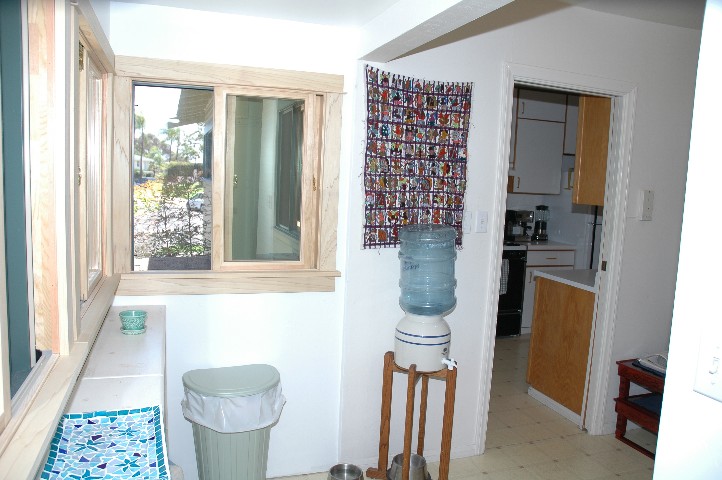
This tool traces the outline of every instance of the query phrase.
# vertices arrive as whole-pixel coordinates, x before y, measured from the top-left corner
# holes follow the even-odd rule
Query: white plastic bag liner
[[[282,393],[280,382],[272,388],[254,395],[227,397],[205,395],[184,387],[185,396],[181,403],[184,417],[194,423],[204,426],[220,433],[236,433],[260,429],[273,424],[278,420],[286,400]]]
[[[184,415],[189,421],[221,433],[235,433],[256,430],[270,426],[278,420],[285,401],[281,389],[280,374],[273,366],[262,364],[246,365],[192,370],[183,374],[183,383],[185,390],[185,397],[181,403]]]

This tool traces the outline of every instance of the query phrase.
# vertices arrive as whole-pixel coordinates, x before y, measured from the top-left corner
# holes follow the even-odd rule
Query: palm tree
[[[143,157],[145,146],[145,139],[144,135],[145,119],[143,115],[139,114],[135,114],[134,118],[135,124],[135,130],[140,129],[140,138],[141,142],[140,151],[140,161],[139,165],[140,175],[141,179],[143,176]]]
[[[173,160],[172,159],[173,146],[173,142],[179,143],[180,137],[180,128],[167,128],[161,133],[165,134],[166,138],[170,145],[169,152],[169,161]],[[176,156],[177,158],[177,151]]]

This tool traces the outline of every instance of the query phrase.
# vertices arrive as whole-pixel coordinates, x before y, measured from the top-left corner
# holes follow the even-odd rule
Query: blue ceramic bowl
[[[124,311],[120,311],[119,315],[121,322],[121,329],[126,331],[141,330],[145,330],[145,324],[147,317],[147,312],[142,310],[128,310]]]

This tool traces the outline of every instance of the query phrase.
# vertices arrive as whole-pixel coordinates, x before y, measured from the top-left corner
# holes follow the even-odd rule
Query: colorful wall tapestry
[[[364,170],[365,204],[364,248],[398,246],[398,228],[408,224],[441,224],[454,226],[457,231],[456,245],[460,248],[462,240],[462,221],[466,183],[467,145],[472,89],[473,83],[447,83],[421,80],[389,73],[367,66],[367,139]]]

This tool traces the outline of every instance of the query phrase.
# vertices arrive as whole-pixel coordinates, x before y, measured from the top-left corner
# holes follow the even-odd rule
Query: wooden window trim
[[[30,98],[29,160],[31,164],[32,195],[29,200],[35,214],[32,225],[32,241],[35,317],[40,318],[35,331],[50,342],[53,352],[23,387],[28,393],[12,405],[12,415],[0,437],[0,471],[8,478],[35,478],[47,457],[47,448],[107,312],[113,300],[120,278],[112,273],[108,245],[103,246],[106,275],[100,279],[86,301],[80,304],[79,299],[77,214],[73,186],[78,181],[76,176],[74,102],[77,86],[72,75],[77,59],[77,46],[81,32],[88,42],[102,71],[112,72],[113,53],[88,0],[78,0],[76,4],[43,0],[27,0],[28,53],[34,57],[29,62],[28,82],[33,93]],[[110,229],[111,225],[107,215],[103,218],[104,228]],[[105,138],[112,131],[106,121]],[[55,71],[66,71],[65,81]],[[55,55],[64,50],[68,55]],[[104,198],[104,210],[109,202]],[[0,293],[0,300],[4,301],[4,294]]]
[[[78,73],[77,93],[77,138],[76,155],[78,164],[74,172],[77,178],[78,202],[77,222],[79,227],[78,239],[79,253],[78,257],[80,297],[82,302],[86,301],[98,286],[105,273],[109,271],[110,264],[104,254],[107,249],[106,195],[102,193],[108,191],[111,185],[107,181],[107,174],[109,154],[107,128],[100,131],[99,143],[100,155],[96,166],[98,175],[93,175],[88,159],[88,94],[89,78],[95,74],[100,81],[101,125],[107,124],[109,73],[104,71],[97,65],[89,48],[85,47],[78,53],[84,57],[82,71]],[[87,196],[91,180],[97,182],[94,187],[100,195],[97,213],[99,217],[96,223],[88,221],[87,209],[92,201]],[[97,249],[100,270],[91,270],[88,265],[90,248],[87,237],[92,233],[99,233]],[[86,45],[90,43],[81,35],[81,45]]]
[[[113,170],[113,238],[115,271],[122,273],[117,295],[148,295],[327,291],[335,290],[335,277],[341,276],[335,265],[336,250],[339,166],[343,77],[336,75],[132,57],[115,56]],[[318,115],[308,112],[309,118],[324,118],[323,125],[313,125],[319,143],[309,143],[309,152],[320,159],[312,175],[304,175],[302,188],[308,193],[317,188],[314,198],[315,203],[303,213],[305,225],[310,225],[313,233],[312,243],[308,241],[300,263],[291,267],[280,262],[252,263],[242,266],[230,265],[219,257],[213,257],[213,269],[209,271],[192,271],[132,272],[131,222],[132,192],[130,188],[130,163],[132,156],[132,87],[134,82],[179,85],[209,86],[216,90],[214,132],[225,130],[225,119],[217,121],[226,109],[218,106],[221,90],[245,94],[256,91],[270,95],[293,91],[312,99],[309,110],[322,109],[322,114]],[[220,143],[223,135],[214,135],[214,157],[213,200],[214,208],[212,257],[223,250],[218,245],[219,226],[223,223],[223,186],[215,183],[223,181],[224,163],[217,165],[219,154],[225,153],[225,145]]]

